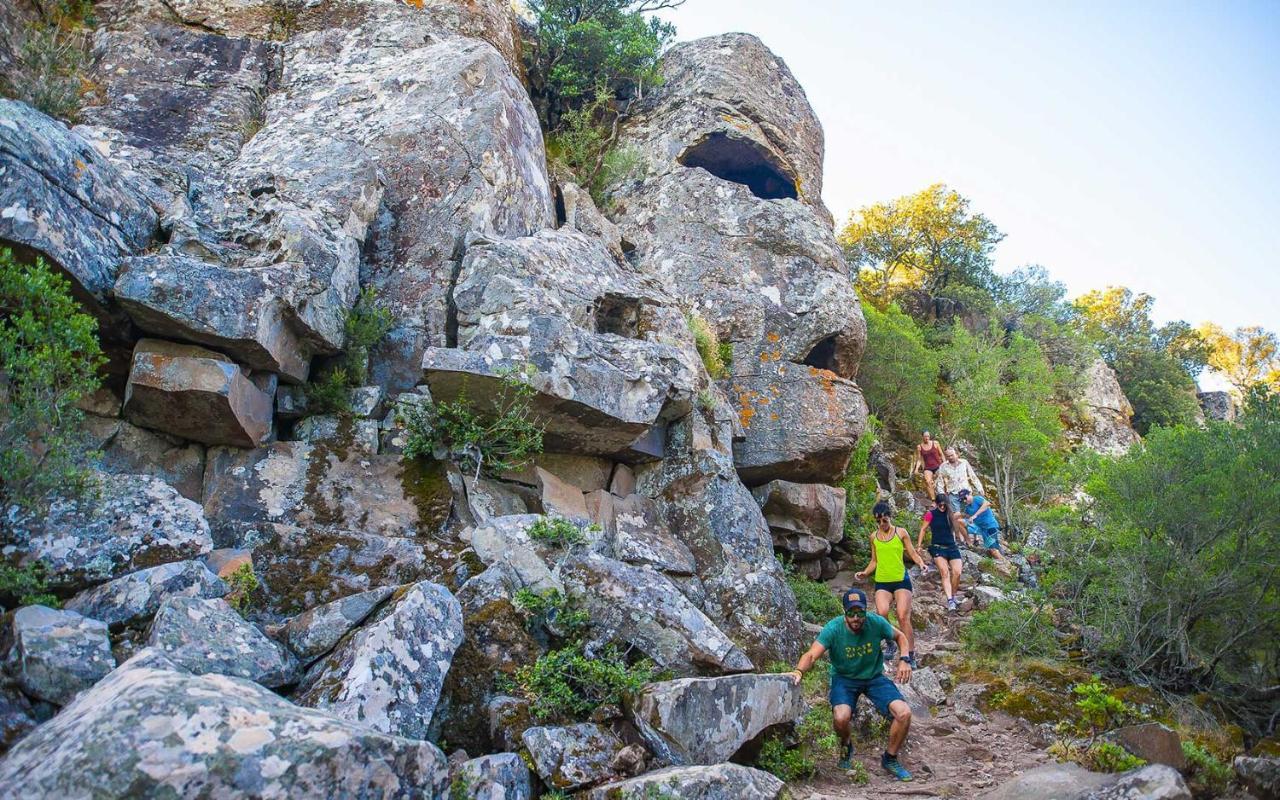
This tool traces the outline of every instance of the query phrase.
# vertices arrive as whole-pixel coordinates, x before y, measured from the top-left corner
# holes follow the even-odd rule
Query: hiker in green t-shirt
[[[900,683],[910,682],[912,668],[907,658],[909,647],[906,637],[883,617],[867,611],[867,599],[862,589],[850,588],[843,597],[845,615],[831,620],[826,624],[811,647],[800,659],[792,675],[796,684],[824,653],[828,654],[831,664],[831,685],[829,697],[833,713],[833,726],[840,738],[842,755],[839,766],[842,770],[852,767],[851,721],[858,698],[865,693],[880,714],[892,720],[887,748],[881,758],[881,766],[902,781],[912,780],[911,774],[899,763],[897,756],[907,737],[911,720],[911,710],[892,681],[885,677],[881,649],[883,640],[896,640],[901,655],[897,663],[896,680]]]

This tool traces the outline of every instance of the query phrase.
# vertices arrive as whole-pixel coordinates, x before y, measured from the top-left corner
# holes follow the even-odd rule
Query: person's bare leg
[[[908,735],[912,717],[912,713],[907,703],[902,700],[895,700],[890,704],[889,709],[892,719],[887,750],[888,754],[892,757],[897,757]]]
[[[925,470],[924,472],[924,476],[927,498],[931,502],[936,495],[935,490],[934,475],[933,471]]]
[[[953,594],[952,584],[950,577],[950,568],[946,559],[940,556],[936,556],[935,562],[941,581],[945,599],[951,599]]]
[[[960,579],[962,572],[963,562],[959,559],[952,559],[949,563],[951,578],[950,584],[952,588],[952,594],[960,592]],[[941,569],[947,570],[946,566]]]
[[[914,652],[915,648],[914,632],[911,620],[912,592],[906,589],[899,589],[894,592],[897,617],[899,624],[899,628],[906,635],[910,653]]]
[[[852,710],[851,706],[842,704],[833,707],[833,728],[840,739],[842,747],[848,744],[851,740],[851,732]]]
[[[890,592],[885,590],[876,590],[875,595],[876,613],[887,619],[891,601],[894,595]]]

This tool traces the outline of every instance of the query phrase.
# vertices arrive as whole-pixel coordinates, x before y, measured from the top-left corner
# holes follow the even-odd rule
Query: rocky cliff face
[[[549,177],[541,133],[517,66],[515,24],[505,2],[325,0],[295,8],[261,0],[101,2],[90,76],[101,99],[73,129],[15,101],[0,101],[0,241],[55,263],[100,321],[115,375],[88,408],[106,491],[20,523],[6,560],[50,565],[52,585],[93,618],[74,615],[104,669],[87,679],[63,651],[8,656],[89,690],[53,701],[14,690],[13,708],[27,708],[0,738],[7,743],[65,704],[0,763],[0,775],[31,774],[36,796],[83,793],[99,774],[131,792],[435,796],[443,785],[443,756],[422,738],[442,736],[476,754],[520,745],[497,680],[546,651],[512,603],[520,589],[558,589],[589,610],[589,648],[619,642],[681,677],[741,674],[796,655],[806,637],[774,550],[816,542],[816,569],[838,535],[844,494],[832,489],[865,422],[866,408],[854,378],[866,331],[821,195],[823,131],[790,71],[754,37],[735,34],[679,45],[664,59],[664,81],[623,128],[620,145],[640,153],[641,169],[610,189],[607,216],[573,183]],[[526,469],[493,478],[403,456],[393,408],[427,399],[484,401],[508,369],[527,369],[548,450]],[[308,415],[301,389],[318,360],[343,351],[345,316],[368,286],[394,314],[393,332],[369,357],[369,386],[353,391],[349,416]],[[602,708],[592,724],[523,735],[546,784],[590,786],[677,762],[644,748],[562,775],[583,741],[641,741],[627,711]],[[685,318],[698,312],[733,349],[731,374],[713,380],[700,360]],[[776,782],[747,770],[682,767],[689,786],[730,779],[750,796],[775,796]],[[473,763],[470,773],[528,797],[529,774],[520,760]],[[587,541],[564,550],[529,536],[541,514],[570,519]],[[228,609],[226,580],[245,563],[259,578],[246,623]],[[793,702],[778,700],[753,717],[753,731],[787,720]],[[766,691],[742,676],[732,697]],[[670,737],[648,720],[647,742]]]
[[[1100,358],[1093,362],[1087,374],[1082,400],[1088,415],[1088,426],[1080,432],[1081,444],[1105,455],[1121,455],[1140,439],[1131,422],[1133,409],[1120,386],[1113,370]]]

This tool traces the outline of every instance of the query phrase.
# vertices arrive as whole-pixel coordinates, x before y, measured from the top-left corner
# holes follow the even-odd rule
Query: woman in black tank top
[[[937,567],[942,580],[942,586],[949,610],[954,611],[959,607],[956,598],[963,564],[953,525],[953,512],[945,494],[940,493],[935,496],[934,507],[926,513],[919,532],[916,545],[917,550],[922,549],[925,530],[931,531],[931,543],[928,549]],[[962,532],[960,537],[967,538],[966,534]]]

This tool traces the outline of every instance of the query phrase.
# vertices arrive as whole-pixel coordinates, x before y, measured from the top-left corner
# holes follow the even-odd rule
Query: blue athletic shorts
[[[979,529],[976,531],[980,534],[984,548],[990,550],[999,548],[999,528],[988,530]]]
[[[891,716],[889,706],[893,701],[903,699],[901,694],[894,683],[883,674],[870,679],[851,679],[836,673],[831,676],[829,699],[833,708],[839,705],[848,705],[851,709],[855,707],[859,697],[865,693],[880,714],[887,718]]]

